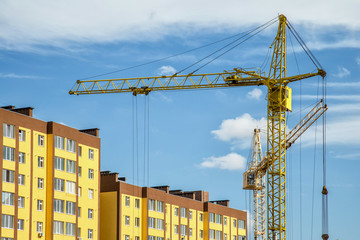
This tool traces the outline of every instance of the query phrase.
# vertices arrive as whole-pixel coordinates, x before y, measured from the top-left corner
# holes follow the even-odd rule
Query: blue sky
[[[47,121],[56,121],[78,129],[98,127],[102,138],[102,170],[117,171],[131,183],[142,185],[170,185],[172,189],[195,190],[202,189],[210,192],[210,200],[229,199],[232,208],[246,209],[249,204],[249,194],[242,190],[242,175],[248,157],[252,131],[255,126],[265,130],[266,106],[266,87],[249,87],[208,90],[163,92],[152,92],[149,97],[149,136],[150,176],[144,175],[144,96],[138,96],[136,101],[131,94],[120,94],[77,96],[67,95],[76,80],[137,65],[192,49],[256,27],[276,17],[278,13],[284,13],[327,72],[327,150],[329,202],[329,225],[331,239],[348,240],[355,239],[359,216],[360,178],[358,172],[360,165],[360,70],[360,19],[357,12],[360,7],[359,1],[256,1],[250,2],[230,0],[222,1],[109,1],[87,1],[83,0],[54,2],[37,0],[31,1],[0,1],[0,57],[1,105],[30,106],[35,107],[35,117]],[[321,120],[288,150],[288,223],[290,239],[319,239],[321,232],[321,192],[322,185]],[[206,67],[199,72],[220,72],[237,67],[260,67],[264,61],[277,27],[273,26]],[[153,76],[182,69],[225,44],[223,43],[142,67],[107,75],[102,78],[115,78],[141,76]],[[293,112],[289,114],[288,125],[291,129],[310,109],[316,102],[323,79],[316,77],[289,85],[293,88]],[[293,46],[288,40],[288,75],[312,72],[315,68],[293,39]],[[133,175],[133,102],[137,101],[139,138],[139,167],[135,168],[137,174]],[[261,135],[264,144],[267,136]],[[268,72],[268,65],[263,69]]]

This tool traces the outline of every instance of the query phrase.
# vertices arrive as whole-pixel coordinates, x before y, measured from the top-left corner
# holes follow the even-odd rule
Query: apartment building
[[[246,212],[230,208],[228,200],[216,201],[209,201],[209,193],[205,191],[194,191],[184,192],[180,190],[170,190],[169,186],[147,187],[140,187],[126,183],[126,178],[118,178],[118,173],[112,173],[108,171],[101,172],[100,203],[100,239],[113,240],[228,240],[246,240]]]
[[[0,164],[0,171],[2,175],[2,181],[0,185],[2,205],[0,205],[1,219],[0,235],[2,240],[22,240],[26,239],[33,240],[43,239],[56,240],[99,239],[99,213],[100,197],[99,193],[100,181],[100,139],[98,135],[99,129],[78,130],[55,122],[45,122],[32,117],[33,108],[16,108],[12,106],[0,107],[0,130],[4,133],[0,141],[0,149],[3,159]]]

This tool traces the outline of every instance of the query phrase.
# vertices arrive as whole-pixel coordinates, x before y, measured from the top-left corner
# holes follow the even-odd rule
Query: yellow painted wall
[[[104,192],[100,194],[100,210],[101,208],[100,217],[100,239],[107,239],[111,240],[113,239],[115,240],[117,235],[117,214],[119,210],[118,211],[117,204],[117,192]]]

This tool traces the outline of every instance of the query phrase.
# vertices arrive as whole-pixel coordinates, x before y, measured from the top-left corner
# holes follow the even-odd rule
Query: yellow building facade
[[[178,190],[171,191],[168,186],[162,186],[149,188],[132,185],[125,182],[125,178],[119,178],[117,173],[112,173],[108,171],[101,172],[100,205],[100,239],[113,240],[246,240],[246,212],[229,208],[229,201],[209,201],[209,193],[204,191],[185,192]]]
[[[0,127],[3,133],[0,142],[3,159],[0,164],[0,171],[2,175],[2,184],[0,184],[2,203],[0,207],[1,217],[1,225],[0,232],[1,240],[46,239],[52,240],[99,239],[100,173],[100,140],[97,129],[78,130],[53,122],[46,122],[32,118],[32,108],[23,108],[17,109],[12,106],[0,108]]]

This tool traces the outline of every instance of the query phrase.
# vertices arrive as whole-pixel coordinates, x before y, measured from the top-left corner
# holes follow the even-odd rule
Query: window
[[[148,218],[148,227],[151,228],[155,228],[156,227],[155,224],[155,218],[149,217]]]
[[[5,160],[14,161],[14,155],[15,149],[10,147],[4,146],[3,147],[3,159]]]
[[[192,228],[189,228],[189,236],[192,236]]]
[[[215,239],[215,230],[211,229],[209,231],[209,239]]]
[[[243,229],[245,229],[245,221],[243,220],[238,220],[238,228]]]
[[[64,233],[64,222],[58,221],[54,221],[54,228],[53,230],[54,234],[59,234],[63,235]]]
[[[64,192],[65,186],[64,187],[65,183],[65,180],[57,178],[55,178],[54,181],[54,190],[59,191],[60,191]]]
[[[156,240],[156,237],[154,236],[148,235],[148,240]]]
[[[209,220],[211,223],[215,223],[215,214],[213,213],[209,213]]]
[[[175,208],[174,211],[175,216],[178,216],[178,208]]]
[[[80,145],[78,148],[78,156],[80,156],[81,158],[82,154],[82,147]]]
[[[82,188],[80,187],[78,187],[78,196],[81,196]]]
[[[227,217],[225,217],[223,218],[224,224],[225,225],[227,225]],[[224,240],[225,240],[225,239],[224,238]]]
[[[78,228],[77,233],[77,237],[80,238],[81,236],[81,228]]]
[[[135,199],[135,208],[140,208],[140,200],[139,199]]]
[[[6,192],[2,192],[2,204],[5,205],[14,206],[14,193]]]
[[[66,170],[68,173],[75,173],[76,169],[76,162],[71,160],[67,159],[67,163]]]
[[[125,225],[130,225],[130,217],[129,216],[125,216]]]
[[[88,209],[88,217],[89,219],[93,219],[93,209]]]
[[[3,169],[3,182],[14,183],[14,171],[5,169]]]
[[[94,179],[94,170],[93,169],[89,169],[88,175],[89,179]]]
[[[19,174],[18,177],[18,184],[21,185],[25,185],[25,175]]]
[[[66,192],[72,194],[76,194],[75,186],[75,182],[70,181],[66,181]]]
[[[125,206],[130,206],[130,197],[126,196],[125,197]]]
[[[163,213],[163,202],[161,201],[157,201],[157,212],[159,212]]]
[[[18,219],[17,225],[17,229],[20,230],[24,230],[24,220],[22,219]]]
[[[182,218],[186,218],[187,216],[187,209],[185,208],[181,208],[181,216]]]
[[[222,240],[222,231],[216,231],[216,240]]]
[[[54,212],[63,213],[64,213],[64,200],[54,199]]]
[[[155,200],[151,199],[148,199],[148,210],[153,211],[155,211]]]
[[[38,167],[43,168],[44,166],[44,158],[39,156],[38,159]]]
[[[135,240],[140,240],[140,237],[139,236],[135,236]]]
[[[236,236],[234,234],[233,236],[233,240],[237,240]]]
[[[39,211],[43,211],[43,200],[37,200],[37,210]]]
[[[88,239],[93,239],[93,230],[92,229],[88,229]]]
[[[75,202],[67,201],[66,202],[66,214],[75,215]]]
[[[71,236],[75,236],[75,224],[73,223],[68,223],[67,221],[66,226],[66,230],[65,234]]]
[[[157,221],[156,225],[158,230],[164,230],[164,220],[162,219],[157,219]]]
[[[82,169],[79,165],[78,170],[78,176],[81,177]]]
[[[246,237],[241,235],[239,235],[238,238],[238,240],[246,240]]]
[[[68,152],[76,153],[75,152],[76,142],[73,140],[67,139],[67,147],[66,147]]]
[[[199,216],[200,221],[203,221],[203,213],[200,213]]]
[[[193,214],[191,210],[189,210],[189,217],[190,221],[192,218],[192,214]]]
[[[44,146],[44,136],[42,135],[38,135],[38,145],[40,146]]]
[[[181,229],[180,228],[181,233],[182,236],[186,236],[187,234],[187,226],[185,225],[181,225],[181,228],[180,226]]]
[[[125,240],[130,240],[130,236],[129,235],[125,235]]]
[[[21,152],[19,152],[19,163],[20,163],[24,164],[25,162],[25,153]]]
[[[164,238],[162,237],[158,237],[155,239],[160,240],[164,240]]]
[[[93,149],[89,149],[89,159],[92,160],[93,160],[94,156],[94,150]]]
[[[14,220],[14,216],[10,215],[2,214],[2,227],[5,228],[9,228],[13,229]]]
[[[199,232],[200,238],[203,238],[203,230],[200,230],[200,234]]]
[[[19,141],[23,141],[24,143],[25,139],[25,135],[26,135],[24,130],[19,130]]]
[[[1,240],[13,240],[13,238],[7,237],[1,237]]]
[[[174,229],[175,234],[179,234],[179,232],[178,225],[176,225],[175,224]]]
[[[218,224],[222,224],[222,216],[218,214],[216,214],[216,223]]]
[[[93,197],[94,193],[93,195],[94,190],[93,189],[89,189],[88,192],[88,197],[89,199],[93,199]]]
[[[64,150],[64,138],[59,136],[55,136],[55,148],[59,149]]]
[[[24,208],[25,200],[25,198],[21,196],[19,196],[18,199],[18,207],[20,208]]]
[[[38,233],[42,233],[43,231],[43,223],[41,222],[37,222],[37,231]]]
[[[233,227],[236,228],[236,220],[234,218],[233,223]]]
[[[140,218],[137,218],[136,216],[135,221],[135,227],[140,227]]]
[[[78,217],[81,217],[81,207],[78,207]]]
[[[14,125],[10,125],[5,123],[3,125],[3,136],[6,137],[15,139],[14,138],[14,135],[15,131],[14,133],[15,128]]]
[[[55,169],[58,170],[64,171],[65,167],[64,163],[65,161],[65,159],[64,158],[56,157],[55,155]]]
[[[228,234],[224,233],[224,240],[227,240],[227,235]]]
[[[44,179],[42,178],[38,178],[38,187],[39,189],[43,189],[44,183]],[[20,179],[20,174],[19,177]]]

